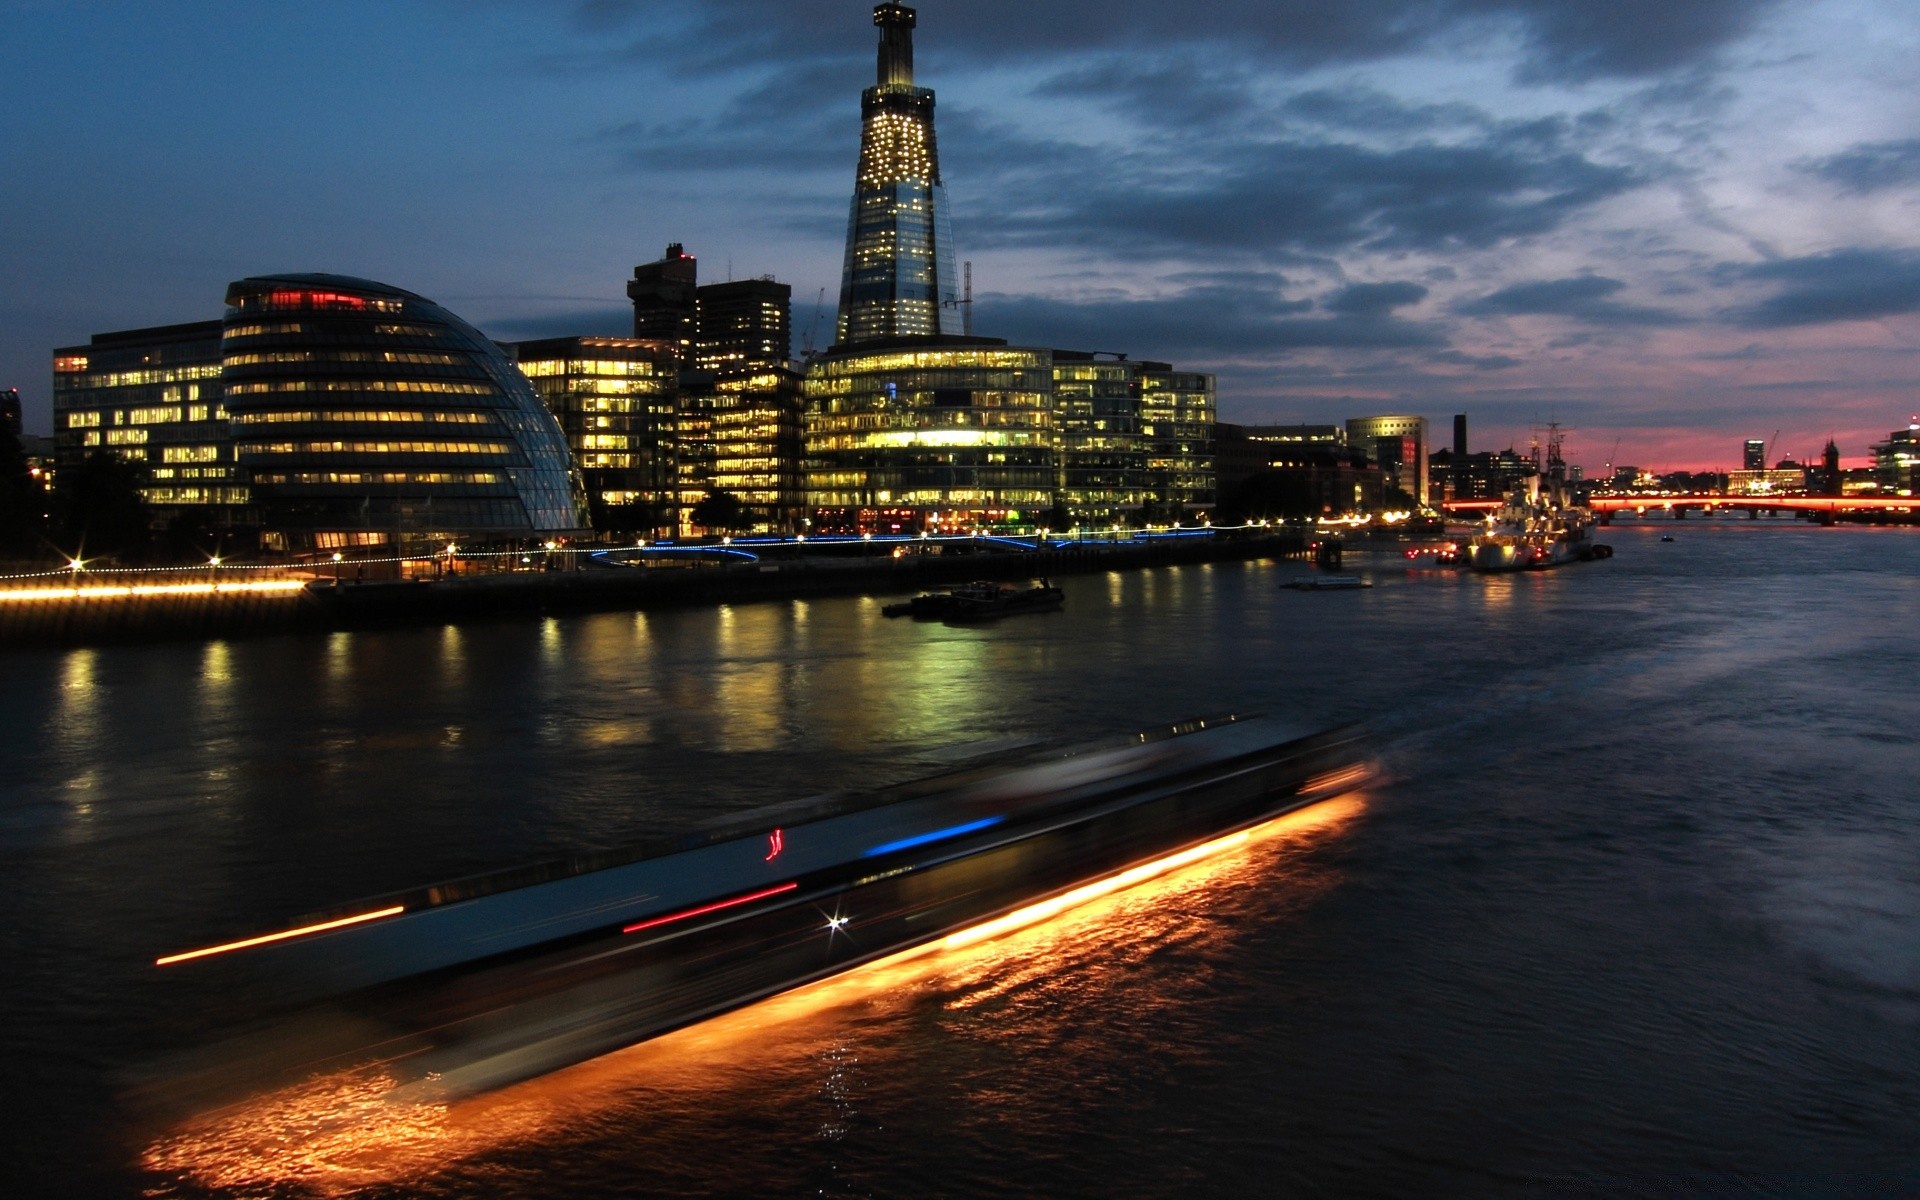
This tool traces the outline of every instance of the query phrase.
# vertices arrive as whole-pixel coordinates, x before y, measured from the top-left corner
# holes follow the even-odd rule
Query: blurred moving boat
[[[451,1096],[489,1088],[585,1059],[889,954],[983,925],[1099,880],[1177,855],[1361,785],[1371,774],[1355,731],[1308,733],[1264,718],[1193,720],[1088,750],[1031,754],[1008,765],[959,771],[865,796],[809,800],[763,809],[665,845],[647,845],[460,880],[321,913],[287,928],[158,958],[165,972],[227,986],[298,983],[310,1001],[328,995],[327,1018],[277,1039],[279,1062],[254,1044],[255,1063],[164,1071],[170,1104],[201,1106],[232,1085],[372,1055],[404,1075],[398,1086]]]

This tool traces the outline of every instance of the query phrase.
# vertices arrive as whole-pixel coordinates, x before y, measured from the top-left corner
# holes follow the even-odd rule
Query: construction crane
[[[818,293],[814,310],[803,341],[802,362],[811,362],[816,356],[816,335],[823,308],[825,288],[821,287]]]
[[[1773,462],[1773,451],[1781,431],[1777,428],[1768,442],[1761,466],[1763,470],[1770,469],[1769,464]]]
[[[968,260],[964,263],[963,274],[963,295],[961,299],[942,301],[942,307],[955,307],[961,309],[963,325],[963,335],[972,336],[973,328],[972,263]]]

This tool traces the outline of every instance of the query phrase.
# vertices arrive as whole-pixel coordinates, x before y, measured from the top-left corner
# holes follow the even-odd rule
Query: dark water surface
[[[0,941],[6,1194],[301,1195],[828,1195],[1531,1194],[1563,1187],[1643,1194],[1911,1194],[1920,1184],[1920,536],[1911,531],[1693,522],[1610,530],[1614,561],[1513,578],[1406,572],[1384,557],[1368,593],[1294,593],[1276,587],[1300,568],[1240,563],[1068,579],[1066,613],[975,629],[883,620],[877,600],[848,599],[312,637],[0,655]],[[380,1108],[354,1080],[326,1079],[188,1128],[152,1128],[120,1102],[126,1069],[240,1018],[246,997],[200,994],[149,966],[154,955],[254,930],[344,899],[657,833],[754,804],[928,774],[966,754],[1028,738],[1084,740],[1225,709],[1376,725],[1385,778],[1244,848],[999,941],[865,972],[450,1110]]]

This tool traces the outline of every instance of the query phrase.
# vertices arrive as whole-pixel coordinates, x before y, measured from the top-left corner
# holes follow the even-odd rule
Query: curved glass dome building
[[[321,550],[364,545],[415,547],[444,539],[529,537],[583,528],[584,494],[560,427],[521,372],[494,343],[458,317],[419,295],[364,279],[326,274],[251,277],[229,285],[223,334],[221,379],[238,459],[249,475],[269,528],[285,535],[290,549]]]

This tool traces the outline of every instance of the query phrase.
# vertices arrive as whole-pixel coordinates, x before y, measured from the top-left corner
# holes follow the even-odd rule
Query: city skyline
[[[1131,351],[1218,373],[1223,421],[1333,421],[1366,412],[1472,413],[1475,449],[1525,442],[1528,426],[1554,418],[1574,427],[1570,458],[1660,469],[1736,465],[1741,441],[1780,433],[1774,457],[1814,455],[1831,433],[1851,465],[1913,411],[1920,388],[1920,242],[1910,218],[1920,186],[1915,104],[1899,85],[1920,21],[1884,3],[1657,6],[1604,28],[1578,19],[1571,3],[1222,6],[1171,16],[1150,7],[923,5],[919,83],[937,89],[958,253],[977,268],[977,332],[1033,344]],[[15,283],[0,336],[0,386],[22,389],[30,431],[48,426],[48,351],[99,330],[201,319],[228,279],[290,269],[359,273],[442,298],[496,339],[623,332],[625,273],[667,240],[684,241],[716,277],[773,274],[793,285],[796,340],[829,341],[861,114],[849,99],[873,74],[869,5],[642,5],[600,0],[559,10],[502,0],[482,5],[340,6],[325,14],[18,4],[9,210],[27,215],[0,238]]]

